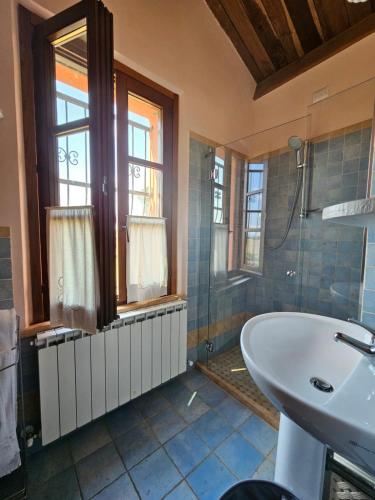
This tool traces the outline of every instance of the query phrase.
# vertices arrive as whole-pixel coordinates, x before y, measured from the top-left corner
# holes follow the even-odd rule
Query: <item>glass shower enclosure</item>
[[[372,158],[371,140],[375,83],[373,79],[310,106],[303,117],[249,136],[225,146],[207,147],[202,174],[204,187],[200,193],[201,221],[201,245],[204,249],[199,265],[198,338],[198,361],[225,385],[233,385],[240,399],[249,388],[249,376],[244,366],[239,345],[241,329],[245,322],[254,315],[278,311],[300,311],[345,319],[352,317],[360,319],[362,314],[363,282],[366,251],[366,232],[364,228],[333,224],[322,219],[322,209],[327,206],[368,196],[371,192]],[[268,404],[253,385],[250,391],[251,402],[261,407]]]

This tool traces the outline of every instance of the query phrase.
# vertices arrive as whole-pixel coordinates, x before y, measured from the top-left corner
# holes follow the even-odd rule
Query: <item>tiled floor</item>
[[[30,456],[28,461],[29,481],[29,499],[85,499],[168,499],[179,500],[200,499],[217,500],[225,490],[234,483],[245,478],[273,479],[277,432],[195,369],[116,410],[59,441]],[[194,391],[196,395],[189,406]]]

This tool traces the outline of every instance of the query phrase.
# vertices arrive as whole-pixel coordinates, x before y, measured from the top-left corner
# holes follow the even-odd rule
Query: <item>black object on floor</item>
[[[272,482],[259,480],[245,480],[234,485],[222,496],[220,500],[299,500],[299,499],[282,487]]]

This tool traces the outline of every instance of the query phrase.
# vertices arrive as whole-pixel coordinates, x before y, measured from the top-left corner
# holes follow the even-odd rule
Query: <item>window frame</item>
[[[114,252],[115,246],[114,219],[114,194],[113,101],[113,18],[102,2],[95,0],[82,0],[65,10],[47,19],[40,18],[24,7],[18,6],[24,139],[26,191],[28,212],[31,299],[31,324],[46,321],[49,317],[49,298],[48,283],[46,207],[57,205],[58,197],[58,179],[56,175],[57,146],[54,137],[55,132],[63,132],[63,125],[56,126],[55,115],[55,69],[51,42],[80,25],[84,18],[87,29],[87,44],[89,57],[88,80],[90,99],[90,118],[69,123],[67,128],[77,130],[89,124],[91,169],[96,174],[91,176],[92,203],[94,210],[95,241],[98,263],[100,306],[97,311],[97,325],[99,329],[111,323],[116,316]]]
[[[268,165],[267,160],[245,160],[244,171],[243,209],[242,212],[242,226],[241,249],[241,270],[258,275],[263,275],[264,247],[266,214],[267,183]],[[246,233],[250,232],[256,232],[260,233],[259,266],[250,266],[245,264],[245,255]],[[249,176],[252,173],[257,173],[260,172],[263,174],[263,180],[261,189],[247,191]],[[253,211],[247,209],[248,198],[257,194],[262,194],[262,203],[261,210]],[[261,215],[260,228],[247,227],[246,223],[247,219],[247,213],[260,213]],[[258,169],[251,170],[249,165],[252,165],[263,164],[263,170]]]
[[[42,266],[40,237],[34,237],[40,233],[38,182],[38,173],[36,144],[35,99],[29,97],[34,95],[34,77],[32,43],[35,26],[44,20],[22,5],[18,5],[18,11],[19,38],[20,52],[21,84],[22,110],[24,143],[26,198],[28,216],[29,262],[31,297],[31,323],[40,323],[46,321],[42,276]]]
[[[174,93],[147,78],[121,63],[115,60],[114,65],[116,88],[117,126],[117,189],[122,186],[123,197],[117,193],[118,200],[117,213],[122,215],[118,216],[117,227],[118,234],[119,290],[118,303],[119,309],[125,308],[129,310],[133,305],[136,309],[138,302],[127,304],[126,283],[126,217],[128,213],[129,189],[128,167],[129,163],[157,169],[163,171],[163,215],[166,219],[168,271],[168,295],[176,295],[177,281],[177,191],[178,183],[177,160],[178,128],[178,96]],[[129,92],[141,97],[163,108],[163,156],[161,164],[128,156],[128,96]],[[151,304],[158,300],[162,300],[166,297],[161,297],[149,300]],[[127,168],[119,168],[120,163]],[[122,138],[118,137],[122,132]],[[120,108],[123,112],[119,113]]]
[[[225,148],[224,153],[224,159],[217,155],[216,154],[216,147],[215,149],[214,156],[214,160],[213,199],[213,209],[212,220],[213,224],[225,225],[227,217],[226,218],[227,202],[227,187],[226,182],[227,178],[227,171],[228,169],[226,164],[228,159],[228,152]],[[216,190],[221,192],[222,202],[221,208],[215,206],[215,194]],[[217,222],[215,219],[215,212],[221,212],[221,222]],[[219,170],[222,170],[223,181],[222,183],[218,182],[219,176]],[[217,160],[218,157],[223,162],[222,166]]]
[[[48,284],[45,280],[46,272],[46,255],[43,251],[42,237],[47,235],[43,225],[44,205],[40,195],[40,162],[38,162],[37,146],[36,103],[30,96],[35,94],[35,75],[33,45],[35,27],[45,20],[20,4],[18,10],[20,55],[21,69],[21,88],[24,141],[25,177],[28,231],[29,241],[28,249],[29,255],[29,268],[31,300],[30,307],[30,325],[36,325],[48,321],[49,314],[48,297]],[[117,305],[117,312],[144,307],[169,300],[176,299],[177,281],[177,195],[178,179],[177,175],[178,139],[178,96],[172,92],[122,64],[114,59],[113,64],[113,80],[117,71],[121,71],[131,77],[173,100],[172,152],[171,165],[171,210],[168,214],[170,223],[168,228],[171,235],[169,239],[169,273],[168,292],[172,296],[163,297],[145,302],[134,303],[129,305]],[[81,11],[84,2],[80,2],[80,7],[72,6],[69,10],[72,16],[76,16],[77,9]]]

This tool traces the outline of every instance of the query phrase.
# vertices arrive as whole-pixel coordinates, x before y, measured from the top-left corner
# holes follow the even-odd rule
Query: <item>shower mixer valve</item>
[[[286,272],[286,276],[291,277],[297,276],[296,275],[296,271],[294,270],[287,270]]]

